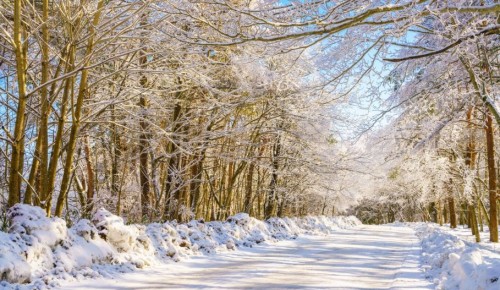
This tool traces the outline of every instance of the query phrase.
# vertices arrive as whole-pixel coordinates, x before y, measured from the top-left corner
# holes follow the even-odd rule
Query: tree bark
[[[94,204],[94,195],[95,191],[94,176],[95,176],[94,167],[92,160],[92,154],[91,152],[89,136],[86,136],[84,144],[85,160],[86,164],[87,178],[87,194],[86,201],[85,216],[90,217],[93,210]]]
[[[457,221],[455,209],[455,201],[452,195],[448,199],[448,203],[450,218],[450,228],[456,228],[457,226]],[[450,190],[452,187],[452,179],[450,179]]]
[[[249,166],[246,178],[245,190],[244,205],[244,212],[249,213],[247,214],[252,215],[252,209],[253,179],[253,172],[254,174],[255,163],[251,162]]]
[[[145,111],[146,111],[148,106],[148,102],[147,98],[143,95],[141,95],[139,105],[142,111],[142,115],[141,119],[139,123],[141,130],[140,138],[139,143],[139,154],[140,164],[139,168],[140,176],[141,198],[141,213],[142,221],[144,222],[150,219],[151,209],[151,191],[149,167],[149,152],[150,148],[149,141],[149,134],[148,132],[149,128],[147,118]],[[141,80],[141,86],[146,87],[147,81],[145,75]]]
[[[9,187],[8,206],[10,207],[17,203],[21,202],[21,188],[23,169],[24,154],[25,128],[26,117],[25,113],[27,102],[26,85],[26,68],[27,62],[26,58],[27,54],[25,44],[23,43],[22,4],[23,0],[14,0],[14,29],[13,36],[16,64],[16,70],[18,89],[18,104],[16,112],[16,120],[12,143],[12,152],[10,166]]]
[[[180,102],[181,93],[179,91],[176,95],[177,104],[175,104],[172,119],[173,126],[173,130],[172,140],[168,144],[167,152],[170,156],[168,163],[167,171],[167,175],[165,187],[165,200],[164,219],[170,219],[174,218],[176,205],[176,200],[174,200],[174,194],[176,190],[178,190],[179,185],[177,179],[179,164],[178,139],[178,135],[181,128],[180,116],[182,108]]]
[[[477,155],[475,151],[475,141],[474,132],[471,124],[473,113],[473,107],[470,107],[467,113],[467,118],[468,124],[467,126],[470,134],[469,139],[467,146],[465,165],[469,168],[470,172],[473,172],[475,168],[476,158]],[[480,237],[474,201],[476,199],[474,195],[477,195],[477,191],[473,196],[472,201],[469,201],[468,207],[469,215],[471,218],[471,231],[473,235],[475,235],[477,242],[480,242]]]
[[[139,79],[140,85],[143,90],[140,96],[139,103],[141,114],[139,124],[141,132],[139,139],[139,158],[140,162],[139,169],[141,193],[140,201],[141,205],[141,217],[143,222],[150,220],[152,211],[151,204],[152,200],[151,191],[151,185],[149,169],[149,163],[150,139],[148,114],[149,102],[147,96],[148,84],[148,80],[144,72]],[[146,69],[148,60],[144,47],[139,52],[139,67],[142,69]],[[140,25],[143,30],[148,24],[148,14],[144,13],[141,17]],[[141,40],[141,46],[145,45]],[[142,33],[145,37],[145,32]]]
[[[205,150],[204,150],[194,158],[197,158],[191,168],[191,178],[193,179],[190,184],[190,195],[191,209],[196,216],[197,212],[197,208],[201,192],[202,178],[203,168],[205,156]]]
[[[490,215],[490,221],[489,225],[490,233],[490,242],[498,242],[498,227],[497,204],[497,192],[495,160],[494,143],[494,133],[493,122],[491,114],[488,111],[486,119],[486,133],[487,153],[488,175],[489,196],[490,208],[489,217]]]
[[[264,218],[267,219],[273,216],[275,213],[277,194],[276,190],[277,190],[278,175],[279,165],[279,158],[281,154],[281,138],[282,137],[278,136],[274,145],[273,144],[272,157],[272,173],[268,191],[266,197],[266,203],[264,215]]]
[[[116,124],[116,114],[115,107],[113,104],[111,107],[111,114],[112,126],[111,130],[112,148],[111,174],[111,195],[117,197],[116,209],[118,216],[121,212],[121,196],[120,175],[125,173],[119,173],[122,153],[121,139],[118,133],[118,127]]]

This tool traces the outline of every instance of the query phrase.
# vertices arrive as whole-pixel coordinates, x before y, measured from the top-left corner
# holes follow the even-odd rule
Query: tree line
[[[104,206],[132,221],[146,222],[173,219],[184,221],[193,218],[222,219],[241,211],[263,218],[279,215],[302,215],[313,212],[326,213],[326,204],[332,214],[331,199],[317,193],[314,188],[330,186],[321,178],[336,175],[336,166],[314,157],[334,146],[327,125],[316,125],[328,108],[319,106],[305,80],[313,71],[306,59],[292,69],[292,63],[301,57],[299,52],[280,55],[257,44],[226,47],[198,45],[178,40],[176,34],[189,32],[202,34],[208,39],[218,39],[207,29],[174,11],[182,9],[164,1],[37,1],[17,0],[0,2],[1,24],[0,86],[2,130],[2,203],[4,210],[19,202],[36,205],[45,209],[47,214],[70,219],[89,216],[97,207]]]

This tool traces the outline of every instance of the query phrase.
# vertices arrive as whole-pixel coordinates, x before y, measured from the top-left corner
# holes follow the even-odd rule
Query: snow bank
[[[155,223],[147,225],[126,225],[121,217],[116,216],[104,209],[98,210],[90,221],[83,219],[68,229],[64,220],[57,218],[47,218],[43,210],[29,205],[17,204],[9,210],[8,215],[11,225],[9,233],[0,232],[0,289],[44,289],[59,285],[60,280],[71,280],[104,276],[108,277],[120,272],[126,272],[160,263],[179,261],[192,255],[213,254],[223,251],[234,250],[240,247],[250,247],[262,243],[294,238],[301,234],[329,234],[340,228],[350,228],[362,224],[354,217],[316,217],[294,218],[273,218],[266,221],[261,221],[242,213],[230,217],[224,222],[205,222],[201,220],[193,220],[185,224],[179,224],[175,222]]]
[[[467,290],[478,289],[487,290],[500,289],[500,255],[486,249],[481,248],[478,244],[465,241],[461,239],[452,233],[434,224],[421,224],[416,227],[417,234],[422,242],[422,263],[426,269],[426,274],[427,278],[433,279],[438,289],[454,289]]]

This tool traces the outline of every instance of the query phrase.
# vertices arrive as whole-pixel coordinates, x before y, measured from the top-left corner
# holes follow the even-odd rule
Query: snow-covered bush
[[[185,224],[179,224],[175,222],[155,223],[147,225],[126,225],[121,217],[116,216],[104,209],[97,210],[91,221],[83,219],[68,229],[64,221],[58,218],[47,218],[44,211],[37,207],[18,204],[9,211],[11,229],[9,233],[0,232],[0,272],[2,280],[0,286],[5,288],[42,289],[57,285],[59,280],[70,280],[88,277],[108,276],[118,272],[125,272],[155,264],[172,261],[176,262],[191,255],[212,254],[223,251],[233,250],[239,247],[250,247],[268,241],[275,241],[294,238],[303,233],[316,234],[332,233],[335,229],[352,227],[361,223],[354,217],[273,218],[267,221],[261,221],[242,213],[229,217],[225,222],[218,221],[208,222],[201,220],[193,220]]]

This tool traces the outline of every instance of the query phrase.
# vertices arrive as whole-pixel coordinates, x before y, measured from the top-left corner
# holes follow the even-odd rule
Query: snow
[[[229,217],[225,222],[196,220],[183,224],[171,222],[142,225],[126,225],[123,219],[104,209],[98,210],[90,220],[82,219],[69,228],[61,218],[47,218],[41,208],[18,204],[9,210],[7,216],[11,226],[8,233],[0,232],[0,289],[46,289],[60,287],[64,289],[87,289],[91,288],[122,289],[173,287],[177,288],[198,287],[218,288],[221,284],[229,288],[254,287],[260,288],[279,287],[317,287],[405,289],[478,289],[487,290],[500,289],[500,255],[496,244],[487,242],[475,243],[468,229],[451,229],[433,224],[415,223],[399,223],[382,226],[361,226],[356,217],[328,217],[272,218],[263,222],[242,213]]]
[[[17,204],[9,210],[8,215],[11,226],[8,233],[0,232],[0,289],[43,289],[57,287],[63,281],[78,281],[87,278],[114,277],[119,273],[125,273],[155,265],[155,267],[182,260],[192,256],[209,255],[264,243],[288,239],[294,239],[303,234],[328,234],[342,228],[353,228],[361,223],[355,217],[332,217],[274,218],[266,222],[255,219],[243,213],[230,217],[224,222],[205,222],[201,220],[193,220],[185,224],[179,224],[175,222],[157,223],[147,225],[126,225],[121,217],[116,216],[104,209],[99,209],[90,220],[82,219],[68,229],[64,220],[57,218],[47,218],[41,208],[21,204]]]
[[[423,252],[422,257],[422,263],[426,269],[426,274],[428,278],[433,280],[437,289],[457,289],[462,290],[476,289],[489,290],[500,289],[500,254],[492,250],[491,243],[477,243],[469,241],[470,233],[470,229],[467,236],[462,229],[452,230],[446,227],[440,227],[434,224],[419,224],[414,226],[421,240]]]
[[[66,283],[60,288],[73,290],[88,289],[173,289],[197,288],[220,289],[240,289],[244,288],[261,289],[299,289],[303,288],[316,289],[324,288],[357,289],[432,289],[432,284],[424,279],[423,274],[418,265],[419,250],[418,241],[413,230],[406,227],[376,226],[362,226],[349,229],[337,229],[334,233],[325,235],[302,235],[297,238],[221,254],[214,256],[197,256],[176,265],[167,264],[137,272],[119,275],[113,279],[100,279],[75,283]],[[301,220],[310,226],[319,223],[321,219]]]

